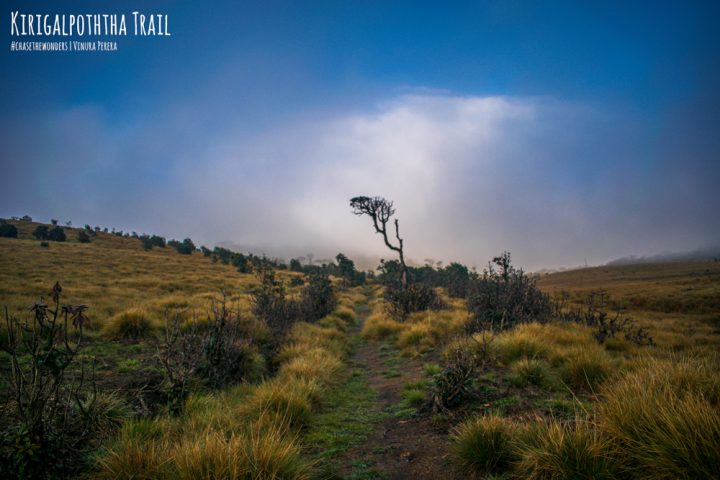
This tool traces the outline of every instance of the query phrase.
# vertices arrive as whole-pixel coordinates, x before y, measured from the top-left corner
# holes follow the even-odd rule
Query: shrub
[[[32,234],[36,239],[41,240],[48,240],[49,236],[49,229],[47,225],[39,225],[33,230]]]
[[[15,226],[4,221],[0,221],[0,237],[11,238],[17,238],[18,234],[18,230]]]
[[[80,229],[77,236],[78,242],[83,243],[88,243],[92,242],[90,237],[85,231],[81,230]]]
[[[309,275],[308,285],[303,289],[301,299],[300,307],[303,313],[303,316],[306,321],[312,322],[316,321],[329,314],[333,311],[337,303],[335,293],[329,278],[325,273],[317,273]]]
[[[176,240],[172,240],[166,243],[170,246],[176,249],[179,254],[188,255],[192,254],[192,253],[196,248],[194,244],[190,238],[186,238],[181,242]]]
[[[593,330],[593,337],[601,344],[605,344],[609,340],[618,340],[621,333],[625,340],[639,346],[647,345],[651,346],[655,344],[648,331],[640,326],[631,318],[621,317],[620,312],[611,317],[607,312],[598,310],[598,301],[602,306],[607,298],[605,292],[591,292],[586,302],[587,307],[584,311],[580,310],[568,310],[556,306],[556,316],[562,320],[588,326]]]
[[[47,239],[53,241],[64,242],[66,239],[66,235],[63,228],[58,226],[53,227],[47,234]]]
[[[276,280],[273,270],[267,267],[258,269],[257,275],[261,283],[260,287],[252,294],[252,312],[259,319],[263,320],[271,330],[273,343],[272,347],[276,350],[293,324],[300,318],[301,312],[298,304],[286,299],[285,291],[282,283]]]
[[[259,353],[251,343],[249,339],[244,337],[241,322],[240,312],[228,309],[225,294],[223,294],[223,298],[213,303],[207,331],[203,341],[203,355],[199,373],[205,377],[210,386],[218,388],[254,375]]]
[[[458,465],[463,474],[473,477],[506,472],[517,458],[517,453],[514,443],[514,438],[517,434],[518,427],[512,420],[494,415],[476,416],[460,424],[451,435],[452,447],[453,452],[458,461]]]
[[[86,305],[61,305],[60,301],[62,289],[57,282],[52,291],[53,305],[47,305],[41,300],[32,307],[33,318],[28,322],[22,322],[5,312],[7,341],[1,345],[8,357],[11,373],[5,376],[9,391],[4,396],[2,423],[3,432],[0,436],[0,469],[7,478],[28,478],[63,477],[78,467],[77,460],[92,432],[92,420],[95,409],[94,381],[85,379],[85,368],[81,365],[75,378],[70,378],[68,368],[78,369],[76,358],[82,344]],[[84,390],[83,386],[93,386],[89,393]]]
[[[110,318],[104,328],[103,333],[108,337],[115,340],[125,340],[136,341],[150,336],[154,330],[154,326],[148,314],[144,309],[133,307],[123,311]]]
[[[473,322],[468,326],[471,332],[481,331],[486,329],[499,330],[509,329],[520,323],[537,322],[548,321],[552,312],[550,297],[538,289],[533,279],[524,274],[523,270],[517,270],[510,264],[510,254],[506,252],[492,260],[499,267],[499,271],[490,263],[481,276],[470,284],[467,302],[467,307],[473,316]]]
[[[389,284],[385,289],[384,297],[386,301],[386,307],[389,315],[399,321],[403,321],[413,312],[429,310],[439,310],[446,307],[446,306],[435,289],[427,285],[420,283],[415,283],[403,288],[395,284]]]
[[[479,360],[471,349],[463,348],[463,345],[454,345],[449,349],[446,365],[442,372],[434,377],[433,396],[433,406],[434,410],[444,411],[460,403],[463,398],[468,392],[478,366]]]
[[[597,431],[592,424],[576,419],[573,424],[562,424],[554,420],[547,423],[538,423],[532,426],[517,445],[520,456],[516,469],[524,479],[564,479],[571,480],[580,479],[597,480],[618,478],[618,465],[616,459],[617,453],[610,442]]]

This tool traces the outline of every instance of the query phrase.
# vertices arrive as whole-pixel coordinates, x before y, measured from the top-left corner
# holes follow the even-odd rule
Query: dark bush
[[[536,322],[544,322],[550,319],[552,312],[552,303],[548,295],[540,291],[535,284],[535,280],[528,276],[521,270],[516,270],[510,263],[510,254],[506,252],[499,257],[494,258],[493,263],[500,268],[496,270],[491,263],[480,277],[471,282],[467,301],[467,307],[473,318],[468,329],[472,331],[509,329],[520,323]]]
[[[445,287],[450,297],[461,298],[465,298],[468,292],[471,278],[470,272],[466,266],[458,263],[453,262],[440,272],[443,281],[442,283]]]
[[[414,312],[429,310],[437,310],[445,308],[446,306],[434,288],[422,283],[413,283],[404,289],[398,284],[391,283],[385,287],[384,297],[387,303],[387,312],[394,318],[400,321],[405,320],[407,316]]]
[[[192,254],[195,249],[195,245],[190,238],[186,238],[181,242],[174,240],[167,242],[168,245],[176,249],[179,254],[188,255]]]
[[[17,238],[18,234],[18,230],[15,226],[4,221],[0,222],[0,237],[11,238]]]
[[[289,265],[289,269],[292,271],[297,272],[301,272],[304,270],[303,269],[302,265],[298,259],[294,258],[290,260]]]
[[[452,349],[448,356],[448,361],[443,371],[434,376],[434,383],[432,391],[433,399],[433,409],[436,411],[444,411],[459,404],[468,393],[478,366],[478,359],[472,349],[465,348],[459,346]]]
[[[626,340],[639,346],[653,346],[654,342],[648,331],[640,326],[631,318],[623,317],[618,313],[611,315],[601,309],[608,299],[605,292],[591,292],[588,297],[585,310],[565,308],[564,301],[557,302],[554,306],[556,317],[563,321],[568,321],[589,326],[593,329],[593,335],[599,344],[604,344],[608,338],[617,338],[621,333]]]
[[[203,340],[203,354],[199,372],[211,387],[217,388],[246,379],[248,375],[254,372],[253,366],[257,353],[249,338],[244,337],[241,325],[241,318],[239,310],[232,310],[228,308],[224,293],[223,298],[213,303],[209,320],[209,326]]]
[[[46,225],[39,225],[33,230],[32,235],[39,240],[48,240],[49,231],[49,227]]]
[[[301,316],[300,308],[298,303],[287,300],[283,285],[275,279],[274,271],[267,267],[258,269],[257,275],[261,283],[260,287],[253,293],[252,298],[253,306],[252,310],[254,315],[265,322],[271,330],[275,346],[277,346],[284,338],[289,329]]]
[[[66,235],[63,228],[58,226],[56,226],[50,230],[47,235],[47,239],[52,241],[63,242],[66,240]]]
[[[85,231],[81,230],[78,233],[77,238],[80,243],[88,243],[92,242],[90,237]]]
[[[308,277],[308,284],[303,288],[300,306],[305,320],[311,322],[316,321],[324,317],[333,311],[337,303],[337,301],[332,284],[328,276],[322,273],[313,274]]]
[[[78,458],[92,431],[91,414],[96,395],[92,378],[88,379],[76,360],[82,341],[86,307],[82,305],[60,305],[61,287],[57,282],[52,291],[52,304],[48,305],[41,300],[32,307],[32,319],[28,322],[20,321],[6,313],[7,341],[1,346],[8,356],[10,368],[5,372],[9,393],[3,396],[6,402],[0,424],[4,433],[0,436],[0,469],[6,478],[66,478],[71,471],[78,468]],[[76,374],[74,379],[69,373],[74,370]]]

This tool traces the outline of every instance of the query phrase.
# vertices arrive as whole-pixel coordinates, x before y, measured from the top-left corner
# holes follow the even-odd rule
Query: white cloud
[[[543,98],[453,96],[447,93],[419,92],[381,102],[370,109],[301,116],[258,133],[226,120],[224,127],[210,131],[190,115],[182,115],[163,123],[112,124],[101,110],[89,107],[47,115],[34,124],[23,121],[6,126],[7,140],[0,148],[3,158],[23,160],[2,165],[11,187],[0,196],[9,215],[28,213],[179,237],[188,235],[204,244],[228,241],[275,255],[303,255],[313,250],[317,258],[343,253],[388,258],[390,254],[372,230],[368,219],[352,216],[348,200],[355,195],[379,195],[394,200],[408,256],[417,261],[430,258],[480,265],[504,249],[511,250],[516,262],[529,268],[602,262],[623,255],[687,249],[719,239],[716,225],[692,213],[712,195],[699,188],[697,171],[685,169],[682,199],[657,185],[673,186],[680,159],[645,156],[642,138],[629,137],[618,125],[628,125],[628,120],[584,105]],[[194,111],[191,98],[176,111]]]

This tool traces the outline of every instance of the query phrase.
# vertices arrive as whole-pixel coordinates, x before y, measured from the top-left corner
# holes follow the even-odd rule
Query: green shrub
[[[78,242],[83,243],[90,243],[91,239],[89,235],[85,231],[81,230],[80,229],[77,236]]]
[[[0,237],[11,238],[17,238],[18,234],[17,228],[13,225],[2,221],[0,224]]]
[[[66,239],[66,235],[63,228],[58,226],[53,227],[47,234],[47,239],[53,241],[64,242]]]

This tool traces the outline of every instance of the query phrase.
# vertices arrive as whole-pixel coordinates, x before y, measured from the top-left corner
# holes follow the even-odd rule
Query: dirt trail
[[[390,352],[387,345],[370,341],[363,341],[358,345],[353,356],[355,367],[367,372],[369,387],[378,392],[377,408],[388,413],[386,417],[364,443],[345,452],[339,460],[343,467],[342,476],[349,478],[424,479],[438,479],[451,477],[451,471],[447,464],[448,442],[446,428],[432,423],[429,411],[404,418],[398,418],[393,414],[402,400],[403,385],[425,378],[421,367],[426,361],[399,357],[393,348]],[[357,472],[358,466],[368,469],[363,472]]]

